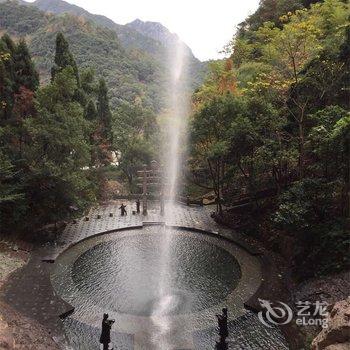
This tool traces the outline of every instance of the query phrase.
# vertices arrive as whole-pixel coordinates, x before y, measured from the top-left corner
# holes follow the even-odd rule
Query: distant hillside
[[[120,41],[125,48],[141,50],[149,55],[161,64],[165,62],[167,53],[174,45],[178,39],[177,35],[172,33],[165,27],[161,24],[156,22],[144,22],[138,19],[126,25],[120,25],[105,16],[93,14],[78,6],[74,5],[62,0],[37,0],[31,4],[45,12],[50,12],[54,14],[62,14],[66,13],[86,18],[92,21],[98,25],[106,27],[116,32]],[[193,79],[194,87],[201,83],[205,70],[206,64],[199,61],[193,54],[189,47],[185,45],[188,52],[190,68],[190,74]]]
[[[57,32],[63,32],[70,44],[71,49],[80,67],[92,67],[98,75],[103,76],[106,80],[110,90],[112,104],[116,105],[120,100],[125,100],[131,103],[139,103],[156,111],[161,110],[163,98],[159,85],[164,77],[164,71],[152,61],[152,59],[142,52],[126,50],[122,45],[116,33],[104,27],[100,27],[82,17],[78,17],[70,15],[55,16],[44,13],[33,6],[26,6],[11,2],[0,3],[0,29],[16,37],[25,37],[42,77],[48,80],[53,61],[55,39]]]
[[[168,76],[166,57],[167,48],[165,44],[139,32],[130,25],[122,26],[103,16],[91,14],[82,8],[60,0],[38,0],[32,4],[21,1],[0,1],[0,28],[2,32],[7,31],[12,35],[19,37],[24,36],[28,42],[31,51],[42,76],[47,80],[52,65],[56,32],[63,32],[69,42],[73,53],[80,67],[92,67],[100,75],[105,77],[111,93],[111,101],[114,106],[121,100],[125,100],[131,103],[139,103],[157,112],[163,107],[164,99],[164,86]],[[196,87],[202,80],[204,72],[203,64],[194,58],[189,64],[188,70],[190,74],[192,88]]]
[[[180,40],[178,36],[172,33],[165,27],[161,23],[155,22],[151,22],[147,21],[145,22],[139,19],[137,19],[132,22],[126,24],[127,27],[137,31],[144,36],[148,37],[161,43],[166,47],[171,45],[173,46],[176,42]],[[185,45],[189,55],[195,58],[190,48],[186,45]]]
[[[89,12],[80,7],[61,0],[36,0],[31,4],[45,12],[50,12],[54,14],[58,14],[69,13],[76,16],[83,16],[89,19],[94,20],[97,24],[102,25],[111,29],[114,29],[115,23],[111,20],[104,16],[90,14]]]
[[[137,19],[125,25],[130,28],[136,31],[146,37],[154,40],[161,43],[165,47],[168,52],[173,52],[177,45],[177,42],[181,41],[177,34],[172,33],[165,27],[160,23],[156,22],[142,21],[139,19]],[[199,61],[193,54],[191,49],[187,45],[183,43],[185,49],[185,53],[187,56],[190,74],[192,78],[192,82],[193,86],[201,83],[206,69],[206,64]]]

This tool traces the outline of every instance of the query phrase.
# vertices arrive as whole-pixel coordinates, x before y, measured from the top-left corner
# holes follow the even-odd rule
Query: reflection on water
[[[289,348],[287,343],[280,331],[277,327],[267,328],[261,324],[255,314],[249,312],[245,315],[240,317],[229,323],[229,333],[228,344],[230,350],[288,350]],[[74,319],[68,318],[63,322],[68,336],[71,341],[72,347],[76,350],[99,349],[99,329],[80,323]],[[214,350],[215,342],[218,338],[216,329],[214,327],[193,333],[194,343],[194,349],[199,350]],[[112,338],[115,349],[122,350],[135,350],[132,335],[124,333],[112,332]],[[162,350],[169,350],[174,348],[164,348]],[[153,348],[144,348],[148,350]]]
[[[158,226],[151,226],[140,229],[132,229],[90,238],[70,248],[57,259],[52,276],[52,282],[59,295],[76,308],[72,316],[64,321],[65,329],[74,349],[80,350],[97,349],[102,315],[106,311],[117,321],[113,327],[112,338],[116,349],[134,350],[213,349],[217,338],[215,313],[220,312],[222,305],[228,306],[230,311],[230,349],[243,349],[247,350],[264,349],[286,349],[278,329],[269,330],[263,327],[254,314],[248,313],[244,317],[243,302],[259,287],[260,267],[256,259],[240,248],[217,238],[204,235],[189,231]],[[165,240],[169,241],[166,260],[162,248]]]
[[[205,241],[198,245],[198,240],[191,236],[180,236],[174,235],[171,242],[168,259],[162,259],[162,248],[164,236],[159,231],[150,235],[137,235],[130,237],[121,237],[114,240],[97,244],[84,253],[75,261],[73,269],[73,279],[76,286],[88,299],[92,300],[103,308],[117,312],[142,316],[174,314],[186,313],[206,309],[220,302],[236,285],[240,276],[240,268],[235,258],[226,251]],[[160,293],[160,282],[162,287]]]

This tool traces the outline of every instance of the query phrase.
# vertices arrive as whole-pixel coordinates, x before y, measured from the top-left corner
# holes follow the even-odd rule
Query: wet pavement
[[[227,340],[229,350],[276,350],[289,349],[286,342],[278,327],[268,328],[268,329],[260,323],[255,313],[247,312],[246,314],[228,323],[229,336]],[[213,344],[213,340],[217,339],[215,328],[211,328],[203,330],[194,333],[194,343],[196,349],[205,350],[214,350],[214,347],[207,344]]]
[[[156,202],[150,202],[148,205],[148,215],[137,214],[133,215],[131,211],[136,211],[136,207],[135,202],[129,201],[115,201],[114,203],[91,209],[87,215],[88,221],[82,218],[75,223],[70,223],[65,230],[58,242],[59,245],[69,245],[76,242],[93,235],[104,232],[117,229],[142,225],[143,223],[164,222],[168,225],[172,225],[184,227],[195,228],[212,231],[219,232],[219,227],[210,216],[213,207],[190,207],[180,204],[175,206],[165,205],[165,215],[160,215],[160,205]],[[126,204],[127,216],[121,216],[119,208],[122,203]],[[222,234],[229,230],[220,230]]]

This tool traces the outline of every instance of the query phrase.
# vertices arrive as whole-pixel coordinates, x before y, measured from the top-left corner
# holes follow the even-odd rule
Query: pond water
[[[113,340],[117,349],[207,349],[214,348],[216,333],[216,321],[215,314],[220,312],[222,307],[228,307],[230,311],[230,320],[236,320],[247,314],[242,304],[259,288],[261,275],[259,261],[244,250],[235,245],[216,237],[196,232],[158,225],[135,229],[123,230],[108,234],[92,237],[69,248],[57,259],[52,277],[53,286],[61,297],[76,308],[74,314],[64,321],[68,336],[75,349],[92,349],[98,346],[99,331],[102,314],[107,311],[116,321],[113,330]]]
[[[168,259],[162,259],[162,251],[164,230],[162,229],[149,235],[138,235],[117,237],[111,241],[98,243],[80,256],[73,264],[73,280],[76,286],[85,296],[104,308],[117,312],[142,316],[150,316],[157,313],[158,305],[163,302],[168,304],[162,314],[177,314],[203,310],[213,306],[223,300],[237,284],[241,274],[239,265],[235,258],[226,251],[219,247],[204,241],[199,244],[198,239],[191,236],[175,235],[171,238],[171,245]],[[162,284],[164,288],[157,288]]]

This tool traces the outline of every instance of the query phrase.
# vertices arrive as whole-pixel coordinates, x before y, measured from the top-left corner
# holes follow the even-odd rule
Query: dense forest
[[[136,21],[126,26],[119,25],[105,17],[91,14],[83,9],[60,0],[54,1],[43,0],[31,4],[21,1],[0,1],[0,30],[6,33],[2,38],[0,50],[1,60],[0,84],[2,108],[0,122],[1,137],[0,142],[1,161],[0,194],[0,231],[29,231],[76,216],[103,196],[108,172],[128,189],[135,190],[135,174],[142,165],[158,157],[159,131],[157,118],[167,113],[165,109],[167,94],[165,87],[168,74],[168,48],[174,36],[158,23]],[[189,60],[188,71],[192,84],[198,85],[204,72],[203,66],[188,49]],[[160,42],[151,37],[154,27],[166,38]],[[143,34],[132,27],[141,22],[150,33]],[[109,164],[118,161],[118,168]]]
[[[159,23],[136,20],[124,26],[61,0],[37,0],[33,2],[0,0],[0,226],[2,262],[9,275],[16,270],[11,256],[19,255],[24,268],[7,287],[7,293],[33,315],[40,308],[45,325],[58,317],[55,292],[45,283],[52,257],[41,259],[42,251],[57,254],[57,237],[67,225],[78,228],[67,232],[82,239],[82,231],[100,232],[94,219],[105,219],[99,210],[110,210],[108,218],[124,230],[122,218],[113,214],[128,204],[127,225],[145,220],[134,208],[131,199],[140,195],[137,173],[145,164],[153,165],[152,159],[162,162],[162,147],[174,148],[169,133],[173,133],[179,145],[169,158],[181,157],[180,182],[183,186],[174,200],[186,198],[186,206],[165,206],[166,213],[175,210],[182,227],[201,220],[209,229],[220,227],[211,238],[228,245],[231,239],[255,258],[259,272],[243,279],[238,293],[249,294],[249,301],[236,303],[235,294],[230,294],[230,330],[238,341],[247,334],[258,347],[260,333],[272,338],[273,334],[263,328],[254,328],[256,305],[267,295],[270,300],[299,304],[313,299],[332,303],[348,294],[346,277],[350,264],[350,8],[348,0],[260,0],[258,10],[239,24],[234,36],[224,49],[227,58],[201,63],[185,45],[185,70],[173,83],[173,106],[169,101],[171,59],[175,57],[178,38]],[[348,321],[348,304],[343,301],[329,313],[335,322],[327,331],[332,344],[344,338]],[[318,328],[310,323],[305,328],[281,327],[281,331],[295,349],[319,347],[308,347]],[[217,251],[210,248],[210,256],[232,285],[237,286],[227,259],[220,261]],[[181,256],[190,255],[182,268],[195,273],[206,257],[205,250],[200,250],[198,264],[191,251],[184,249]],[[2,329],[22,329],[34,334],[31,323],[17,321],[28,314],[19,313]],[[166,250],[166,259],[160,254],[160,265],[152,258],[151,262],[154,267],[178,261],[171,256],[170,240],[166,238],[166,244],[153,246]],[[163,187],[158,193],[160,202],[153,201],[151,220],[164,210]],[[218,270],[202,277],[214,281],[215,290],[227,287],[212,278],[222,273]],[[147,261],[142,257],[124,265],[136,269]],[[171,108],[178,109],[188,124],[171,117]],[[214,336],[214,328],[195,330],[195,338],[200,334]],[[162,335],[179,332],[170,322]],[[152,301],[147,299],[147,310],[159,304],[151,293]],[[210,210],[186,207],[211,203]],[[18,244],[35,247],[33,252],[20,250]],[[251,311],[236,318],[236,311],[244,307]],[[50,340],[54,333],[40,331],[40,343],[46,335]],[[178,127],[163,132],[162,127],[169,122]],[[166,300],[178,290],[173,294],[160,292],[159,301]],[[252,298],[249,290],[252,279],[257,285]],[[16,294],[23,284],[20,275],[30,288]],[[225,312],[217,316],[222,343],[221,324]],[[158,180],[158,176],[144,176],[144,182]],[[207,225],[211,215],[221,225]],[[195,317],[211,316],[203,308]],[[191,290],[189,301],[206,293],[194,294]],[[181,292],[180,302],[187,301],[187,293]],[[76,238],[62,244],[65,250]],[[284,309],[270,305],[273,310],[283,313]],[[9,317],[5,308],[1,322]],[[242,263],[233,259],[238,271]],[[192,106],[187,116],[186,101]],[[99,212],[87,211],[96,205]],[[199,271],[210,270],[207,263]],[[5,280],[0,268],[0,284]],[[157,328],[153,319],[150,329]],[[182,92],[177,85],[187,86]],[[77,274],[73,263],[72,276]],[[161,184],[168,182],[165,174]],[[31,283],[39,275],[39,282]]]
[[[213,62],[207,80],[193,95],[194,114],[191,120],[191,156],[188,163],[191,175],[190,188],[195,194],[199,187],[204,191],[213,190],[217,199],[217,219],[264,241],[271,248],[283,254],[295,269],[296,276],[300,278],[341,270],[349,266],[349,209],[350,135],[350,42],[349,7],[348,2],[339,0],[309,1],[262,0],[258,10],[239,26],[237,33],[226,49],[230,57],[226,60]]]
[[[30,230],[34,227],[39,228],[46,224],[58,222],[85,208],[96,200],[104,180],[101,171],[103,165],[109,164],[113,142],[112,115],[109,104],[108,91],[104,79],[97,79],[91,70],[79,72],[75,59],[69,49],[69,45],[62,33],[56,36],[56,48],[52,66],[50,83],[44,86],[39,86],[39,76],[24,39],[16,43],[6,34],[0,39],[0,78],[1,100],[0,123],[0,226],[1,232]]]
[[[55,46],[49,83],[40,85],[38,73],[26,43],[22,38],[16,43],[7,33],[0,39],[0,82],[1,100],[0,125],[0,232],[30,232],[39,230],[49,224],[54,224],[78,215],[101,198],[107,180],[105,172],[109,165],[118,160],[121,177],[132,183],[132,177],[141,165],[155,157],[158,131],[156,117],[149,109],[123,102],[112,109],[109,98],[110,92],[104,79],[96,75],[91,68],[79,69],[68,42],[62,33],[57,33],[55,40]],[[117,149],[119,154],[112,152]]]
[[[236,35],[226,48],[229,58],[212,62],[206,80],[194,93],[192,99],[193,113],[190,119],[190,149],[187,167],[188,192],[191,196],[213,191],[217,204],[216,219],[262,240],[272,249],[286,255],[299,278],[341,270],[348,266],[349,230],[350,115],[350,45],[349,4],[339,0],[309,1],[263,0],[256,12],[239,25]],[[115,31],[98,25],[82,16],[45,14],[33,6],[23,6],[15,2],[0,3],[1,27],[7,31],[0,41],[0,80],[1,98],[0,125],[0,231],[26,231],[75,216],[98,200],[106,180],[105,171],[113,160],[113,150],[118,150],[118,180],[125,181],[132,190],[136,172],[142,164],[156,158],[159,140],[158,116],[162,110],[162,98],[155,97],[161,89],[161,70],[145,52],[124,48]],[[144,29],[145,24],[136,21],[132,26]]]

